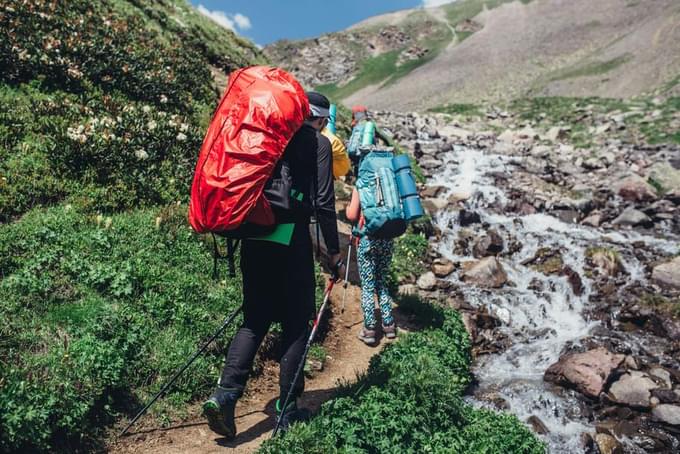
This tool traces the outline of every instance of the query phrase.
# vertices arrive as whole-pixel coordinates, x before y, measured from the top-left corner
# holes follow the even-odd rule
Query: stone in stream
[[[494,230],[489,230],[486,235],[476,241],[473,247],[473,256],[476,258],[481,258],[490,256],[494,256],[502,252],[504,247],[504,243],[502,237]]]
[[[610,435],[606,434],[595,434],[595,442],[601,454],[624,454],[623,448],[621,444],[615,438]]]
[[[658,420],[666,424],[677,426],[680,426],[680,406],[676,405],[666,404],[660,404],[655,407],[652,411],[653,416]]]
[[[598,212],[593,212],[595,213],[592,213],[581,221],[581,224],[584,225],[592,227],[599,227],[602,222],[603,218],[602,214]]]
[[[500,288],[506,283],[508,279],[507,275],[500,262],[494,257],[488,257],[481,260],[464,263],[463,266],[465,270],[460,277],[463,282],[471,283],[480,287],[493,288]]]
[[[563,386],[573,388],[585,395],[592,398],[597,398],[603,390],[612,372],[625,360],[625,355],[612,353],[602,347],[582,353],[572,353],[562,356],[558,361],[547,369],[544,375],[544,380]]]
[[[562,270],[564,265],[561,251],[547,247],[544,247],[537,250],[537,251],[532,258],[525,260],[520,264],[524,265],[528,265],[533,269],[547,275],[559,274]]]
[[[630,226],[641,226],[648,227],[653,224],[651,219],[644,213],[631,207],[628,207],[615,219],[612,222],[613,225]]]
[[[609,277],[613,277],[618,275],[624,271],[623,265],[619,256],[618,252],[613,249],[596,247],[594,248],[586,249],[586,262],[589,266],[594,267],[598,274]]]
[[[446,190],[446,187],[442,186],[426,186],[420,193],[421,198],[437,198],[440,194]]]
[[[680,257],[676,257],[676,258],[668,262],[655,266],[652,272],[652,280],[659,286],[672,289],[680,289]]]
[[[481,222],[481,218],[479,214],[475,212],[464,209],[459,212],[459,223],[461,227],[464,227]]]
[[[436,277],[441,278],[447,277],[449,275],[454,271],[455,267],[454,263],[449,260],[443,258],[439,258],[434,261],[432,267],[432,271]]]
[[[541,435],[549,434],[549,430],[543,422],[538,416],[532,415],[526,420],[532,427],[535,432]]]
[[[628,406],[633,408],[648,409],[651,407],[651,390],[659,386],[644,373],[637,371],[629,371],[629,373],[623,375],[615,382],[610,387],[608,396],[612,402]]]
[[[569,266],[565,265],[562,269],[560,274],[566,277],[570,285],[575,296],[581,296],[584,291],[584,286],[581,278],[579,274]]]

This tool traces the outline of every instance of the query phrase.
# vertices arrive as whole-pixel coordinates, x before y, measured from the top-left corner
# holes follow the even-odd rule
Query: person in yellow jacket
[[[347,175],[351,167],[351,163],[345,146],[342,140],[338,137],[326,127],[322,131],[321,133],[328,138],[331,143],[333,164],[333,175],[335,179]]]

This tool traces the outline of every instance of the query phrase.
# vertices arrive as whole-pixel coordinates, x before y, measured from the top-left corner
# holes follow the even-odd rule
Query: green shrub
[[[104,424],[134,411],[169,378],[174,371],[240,302],[240,280],[231,278],[218,283],[211,280],[211,251],[186,226],[186,206],[173,206],[163,209],[151,209],[106,217],[89,215],[75,208],[65,207],[31,211],[19,221],[0,226],[0,315],[6,322],[0,325],[0,364],[3,379],[0,388],[0,450],[70,450],[95,440]],[[235,327],[224,336],[181,377],[168,399],[178,404],[205,395],[213,384],[223,360],[222,352]],[[161,405],[153,411],[163,411]]]
[[[425,271],[425,262],[428,246],[428,242],[423,234],[417,234],[409,232],[395,240],[393,257],[390,270],[389,283],[393,290],[396,289],[397,285],[405,279],[410,278],[415,278]]]
[[[459,315],[446,309],[414,303],[409,308],[418,311],[419,317],[429,328],[402,338],[396,343],[387,346],[380,355],[374,357],[365,376],[354,385],[343,390],[339,396],[323,405],[319,414],[307,423],[295,425],[281,437],[265,442],[260,451],[264,453],[365,453],[398,452],[411,453],[434,452],[469,453],[545,453],[545,447],[513,416],[475,409],[464,403],[460,396],[470,382],[469,369],[471,360],[469,339]]]

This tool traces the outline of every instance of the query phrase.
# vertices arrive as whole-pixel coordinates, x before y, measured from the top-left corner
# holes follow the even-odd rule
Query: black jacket
[[[339,254],[339,248],[332,168],[332,148],[329,140],[309,125],[304,124],[293,137],[285,150],[284,157],[289,163],[293,189],[303,193],[303,205],[306,209],[300,210],[294,222],[301,224],[309,225],[311,215],[315,213],[320,226],[329,255]]]

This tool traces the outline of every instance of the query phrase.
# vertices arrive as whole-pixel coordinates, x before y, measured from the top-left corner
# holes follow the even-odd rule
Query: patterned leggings
[[[389,294],[387,283],[387,278],[393,252],[393,239],[370,239],[362,236],[358,248],[358,265],[361,282],[361,304],[364,315],[364,324],[367,329],[375,329],[376,321],[374,313],[375,303],[375,294],[377,294],[383,325],[391,325],[394,321],[392,315],[392,300]]]

